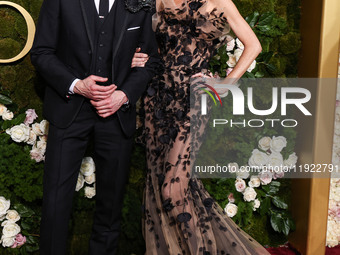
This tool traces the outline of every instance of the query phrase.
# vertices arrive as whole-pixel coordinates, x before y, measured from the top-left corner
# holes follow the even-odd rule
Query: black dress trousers
[[[46,153],[46,158],[44,174],[44,186],[41,231],[41,255],[62,255],[67,254],[68,226],[76,184],[82,160],[90,137],[94,138],[94,160],[96,167],[96,207],[93,228],[90,243],[90,255],[115,255],[120,229],[120,218],[124,193],[124,187],[127,182],[130,157],[133,142],[132,138],[127,138],[122,131],[117,114],[111,116],[107,118],[101,118],[89,102],[85,100],[79,113],[70,127],[63,129],[50,125]]]

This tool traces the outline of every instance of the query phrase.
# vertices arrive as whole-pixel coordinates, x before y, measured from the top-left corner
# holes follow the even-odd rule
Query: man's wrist
[[[83,82],[83,80],[78,80],[75,84],[74,89],[73,87],[73,92],[76,94],[82,94],[80,93],[82,90],[81,85]]]
[[[123,112],[127,111],[130,107],[129,100],[125,93],[125,92],[120,90],[121,93],[123,98],[122,99],[123,104],[122,104],[120,108]]]
[[[129,100],[124,91],[120,90],[118,91],[120,91],[122,95],[122,99],[123,105],[127,105],[129,102]]]
[[[76,93],[74,91],[74,89],[75,87],[77,82],[81,80],[79,79],[75,79],[72,83],[70,87],[69,88],[69,92],[67,93],[72,94]]]
[[[123,103],[124,101],[123,105],[127,105],[131,103],[130,102],[129,97],[128,97],[126,92],[124,90],[120,89],[119,92],[120,90],[123,94],[124,92],[125,97]]]

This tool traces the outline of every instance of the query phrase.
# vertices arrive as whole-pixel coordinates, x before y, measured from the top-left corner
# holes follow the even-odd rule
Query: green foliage
[[[8,59],[13,57],[20,53],[21,49],[21,44],[16,41],[10,38],[0,39],[0,53],[1,51],[0,58],[3,59]]]
[[[286,34],[280,38],[280,48],[281,52],[285,55],[291,54],[296,52],[300,49],[301,45],[301,43],[300,34],[296,32],[288,32],[290,33]]]
[[[287,210],[290,197],[285,195],[288,190],[279,188],[285,180],[280,180],[280,182],[273,182],[269,185],[262,188],[255,188],[261,203],[260,211],[260,217],[253,212],[252,208],[253,204],[243,201],[243,195],[235,190],[235,179],[231,178],[215,179],[204,180],[204,183],[209,192],[219,203],[223,208],[228,202],[228,195],[233,192],[238,208],[238,213],[232,218],[235,222],[255,237],[261,236],[260,243],[276,245],[278,239],[287,240],[286,235],[294,229],[292,220]],[[280,125],[276,125],[274,129],[269,125],[265,125],[264,127],[254,128],[239,126],[222,125],[212,128],[212,120],[206,130],[206,136],[200,149],[197,158],[196,165],[200,166],[213,165],[219,164],[225,166],[233,162],[237,162],[240,166],[248,164],[248,160],[254,148],[257,148],[259,140],[265,136],[283,136],[287,138],[288,143],[281,153],[284,159],[288,158],[290,154],[294,152],[296,137],[296,130],[292,128],[286,128]],[[265,79],[260,86],[253,86],[253,103],[256,109],[269,109],[272,103],[272,94],[273,80],[275,86],[279,89],[291,85],[283,79],[279,80]],[[213,107],[210,116],[211,119],[220,119],[222,115],[224,119],[236,121],[254,119],[283,119],[278,110],[271,115],[264,117],[253,115],[249,110],[247,104],[245,104],[245,115],[241,117],[233,115],[233,111],[232,107]],[[246,96],[248,87],[253,85],[252,80],[245,82],[241,81],[240,88]],[[230,95],[222,99],[224,105],[233,105],[233,100]],[[266,226],[267,231],[263,234],[263,229],[250,229],[250,226]],[[270,238],[274,231],[280,232],[274,235],[276,240]],[[284,118],[295,118],[288,110],[289,115]]]
[[[262,51],[257,58],[257,65],[251,74],[246,73],[245,77],[249,78],[274,77],[297,77],[297,53],[301,46],[301,40],[299,32],[300,0],[234,0],[236,5],[261,42]],[[217,164],[226,165],[231,162],[236,162],[242,165],[246,164],[252,150],[257,145],[258,139],[264,136],[285,136],[289,142],[287,146],[282,153],[284,158],[288,158],[289,154],[294,151],[296,134],[296,130],[282,127],[271,128],[266,126],[262,128],[217,127],[212,131],[209,125],[205,140],[200,150],[196,165]],[[257,190],[261,203],[260,211],[261,215],[257,216],[252,213],[250,206],[244,203],[238,204],[239,210],[233,219],[249,233],[254,236],[258,237],[261,244],[276,243],[278,239],[286,240],[286,238],[274,233],[272,229],[285,235],[294,229],[294,224],[287,211],[289,197],[285,197],[284,192],[277,187],[271,186],[265,187],[262,193]],[[236,200],[243,201],[235,191],[234,179],[225,179],[219,180],[211,179],[204,182],[210,193],[224,207],[228,202],[227,196],[231,191],[234,195]],[[269,109],[272,101],[271,92],[272,84],[263,84],[260,89],[255,87],[254,92],[253,104],[258,109]],[[222,77],[226,76],[227,62],[229,58],[226,50],[226,46],[222,46],[210,62],[210,69],[213,73],[217,72]],[[221,116],[228,120],[236,118],[232,113],[232,107],[223,107],[222,112],[214,108],[210,118]],[[223,104],[232,105],[231,98],[223,98]],[[244,119],[259,118],[247,112]],[[242,84],[240,87],[246,95],[247,85]],[[216,155],[224,155],[224,160],[217,159]],[[270,118],[281,118],[275,112]],[[277,87],[287,86],[279,83]],[[263,232],[266,227],[267,231]]]
[[[252,72],[257,78],[264,77],[282,77],[286,76],[293,77],[297,74],[297,53],[301,46],[301,40],[299,30],[300,8],[300,2],[297,0],[239,0],[234,1],[240,12],[245,18],[261,42],[262,48],[262,53],[258,56],[256,69]],[[228,57],[226,53],[226,47],[222,46],[217,53],[212,59],[210,63],[210,69],[213,73],[217,72],[222,77],[226,77],[226,72]],[[254,77],[247,73],[244,77]]]
[[[2,133],[0,136],[0,183],[3,183],[0,187],[0,194],[7,198],[15,201],[20,200],[24,202],[31,202],[39,200],[42,198],[42,186],[43,164],[38,164],[30,158],[30,148],[21,144],[18,144],[12,141],[9,135]]]
[[[9,105],[13,103],[11,99],[8,97],[4,95],[1,95],[0,93],[0,104],[7,105]]]

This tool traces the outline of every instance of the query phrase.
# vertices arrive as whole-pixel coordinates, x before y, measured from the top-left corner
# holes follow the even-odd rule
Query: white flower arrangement
[[[95,185],[95,164],[92,158],[90,157],[86,157],[84,158],[83,158],[77,181],[76,189],[77,193],[79,191],[85,186],[84,191],[85,197],[89,198],[89,199],[93,198],[96,194]],[[86,186],[85,184],[90,185],[94,185],[92,186]]]
[[[40,122],[33,122],[38,116],[33,108],[26,111],[26,117],[23,123],[14,126],[6,130],[6,133],[11,136],[12,140],[18,143],[25,143],[32,146],[30,153],[31,158],[35,160],[37,163],[45,160],[45,156],[48,132],[49,128],[49,124],[47,120],[43,120]],[[94,186],[89,186],[85,187],[85,195],[87,198],[91,198],[95,196],[95,167],[93,159],[90,157],[85,157],[82,162],[75,190],[78,191],[83,188],[85,183]],[[9,209],[5,207],[5,204],[2,205],[0,200],[0,218],[1,220],[2,211]],[[8,109],[4,106],[0,104],[0,113],[5,111]],[[4,241],[6,243],[11,243],[9,239]]]
[[[236,173],[235,186],[236,191],[242,193],[244,202],[253,203],[253,211],[256,211],[261,205],[261,201],[255,197],[258,197],[255,188],[261,188],[261,184],[263,186],[268,185],[275,179],[284,177],[284,171],[278,171],[277,168],[282,168],[284,167],[290,169],[294,168],[297,162],[298,156],[294,153],[290,154],[288,158],[284,161],[281,152],[287,145],[287,141],[285,137],[281,136],[271,138],[267,136],[263,136],[258,143],[258,147],[253,150],[248,162],[248,167],[255,167],[260,172],[256,175],[251,175],[250,177],[249,171],[246,171],[247,167],[243,166],[239,167],[237,163],[229,163],[228,166],[231,171]],[[228,197],[229,202],[224,209],[225,213],[230,217],[234,217],[237,213],[237,207],[234,196],[231,192]]]
[[[20,220],[20,216],[18,212],[15,210],[10,210],[10,204],[11,206],[10,200],[8,200],[2,196],[0,196],[0,219],[2,230],[0,241],[3,247],[17,248],[25,244],[26,241],[26,237],[21,234],[21,229],[17,222]]]
[[[47,120],[43,120],[39,123],[33,123],[38,116],[33,108],[26,111],[26,117],[23,123],[12,127],[6,130],[6,133],[11,136],[12,140],[18,143],[25,143],[33,147],[30,152],[31,158],[37,162],[40,162],[45,160],[46,143],[47,139],[49,124]]]
[[[230,67],[227,70],[227,75],[231,72],[236,65],[242,55],[244,50],[244,46],[242,42],[237,38],[235,39],[229,38],[229,40],[226,46],[227,54],[229,58],[227,62],[228,67]],[[252,70],[254,70],[256,66],[256,60],[254,60],[249,67],[248,66],[247,72],[252,72]]]

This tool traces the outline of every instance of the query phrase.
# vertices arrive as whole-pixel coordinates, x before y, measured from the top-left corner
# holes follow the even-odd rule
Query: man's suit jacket
[[[93,0],[45,0],[42,5],[35,39],[31,53],[32,63],[47,82],[44,100],[44,117],[54,125],[60,128],[65,128],[71,125],[82,105],[84,98],[76,94],[70,95],[68,90],[75,78],[83,79],[90,75],[90,69],[95,45],[93,41],[94,26],[88,19],[89,4],[93,4]],[[125,9],[124,0],[115,0],[120,16],[115,18],[115,32],[114,41],[112,71],[112,80],[128,97],[130,106],[127,111],[119,110],[118,115],[124,133],[129,137],[134,133],[136,122],[135,104],[145,89],[148,83],[154,74],[159,64],[159,60],[157,52],[158,47],[152,27],[152,13],[142,10],[136,13],[132,13]],[[143,52],[147,53],[150,57],[145,68],[131,68],[131,61],[137,47],[141,47]],[[133,27],[141,27],[138,29],[127,30]]]

